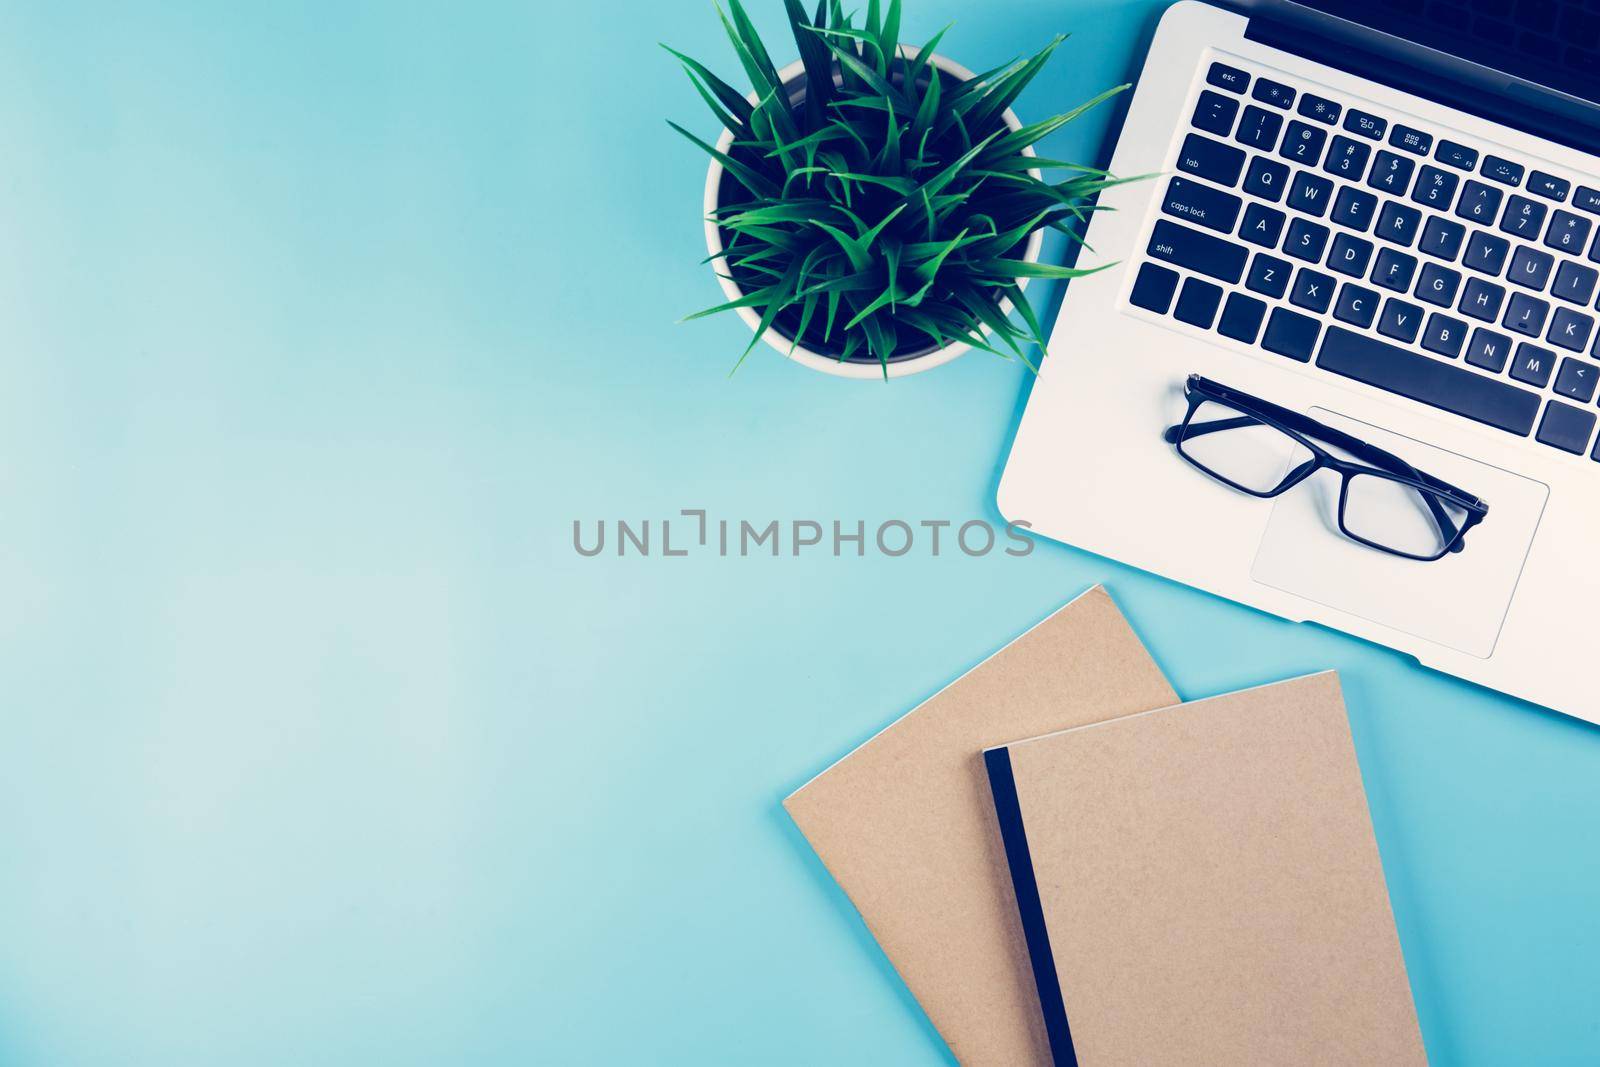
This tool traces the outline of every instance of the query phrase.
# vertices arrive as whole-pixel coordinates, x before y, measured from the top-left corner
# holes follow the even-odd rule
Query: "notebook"
[[[861,915],[887,956],[959,1060],[968,1065],[1048,1063],[1050,1056],[983,768],[982,749],[1016,738],[1171,704],[1178,698],[1104,589],[1094,588],[1070,603],[898,720],[788,797],[784,806]]]
[[[1323,1064],[1426,1065],[1426,1059],[1337,676],[1328,673],[999,746],[984,754],[1050,1042],[1056,1064]]]

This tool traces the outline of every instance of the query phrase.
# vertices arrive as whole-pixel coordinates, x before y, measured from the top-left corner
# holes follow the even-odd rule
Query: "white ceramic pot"
[[[799,345],[775,328],[768,328],[761,339],[787,357],[814,369],[841,377],[882,380],[885,368],[878,362],[844,362],[833,356],[817,353]],[[892,360],[886,365],[889,377],[905,376],[937,367],[966,353],[970,347],[967,343],[956,343],[924,353]],[[708,251],[715,257],[723,251],[722,232],[714,220],[725,167],[714,158],[709,168],[704,194],[705,229]],[[929,64],[962,81],[970,81],[975,75],[970,70],[935,53]],[[746,294],[714,262],[713,267],[728,300],[738,300]],[[1027,262],[1037,262],[1042,247],[1043,231],[1037,230],[1029,236],[1022,259]],[[786,84],[805,74],[803,63],[797,60],[779,72],[780,79]],[[737,308],[737,314],[754,330],[760,327],[760,315],[755,308]],[[720,152],[728,153],[733,141],[733,133],[725,129],[715,145]],[[1004,124],[1013,131],[1021,128],[1021,123],[1009,108],[1003,115]],[[919,50],[911,46],[901,46],[900,55],[914,59]],[[759,101],[753,92],[748,98],[752,106]],[[1028,279],[1020,279],[1018,287],[1026,287]],[[1009,302],[1004,305],[1005,312],[1011,311]],[[1034,155],[1033,149],[1027,148],[1024,153]]]

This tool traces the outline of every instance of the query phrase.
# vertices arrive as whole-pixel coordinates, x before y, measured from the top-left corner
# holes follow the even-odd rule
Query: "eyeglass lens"
[[[1177,442],[1179,453],[1211,476],[1251,494],[1270,496],[1282,491],[1291,476],[1316,455],[1297,438],[1225,402],[1204,397],[1196,405]],[[1346,478],[1339,500],[1338,527],[1349,536],[1389,552],[1420,559],[1436,559],[1450,549],[1467,517],[1465,509],[1446,498],[1378,473],[1355,473]]]

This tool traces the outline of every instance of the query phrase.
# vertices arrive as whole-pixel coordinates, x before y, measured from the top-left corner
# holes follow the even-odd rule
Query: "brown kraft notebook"
[[[1050,1054],[983,768],[982,749],[1008,740],[1172,704],[1177,697],[1104,589],[1096,587],[1065,606],[901,718],[788,797],[784,805],[961,1063],[1008,1067],[1049,1062]]]
[[[1425,1065],[1426,1059],[1337,675],[1323,674],[1015,742],[985,753],[991,784],[1055,1063],[1093,1065]]]

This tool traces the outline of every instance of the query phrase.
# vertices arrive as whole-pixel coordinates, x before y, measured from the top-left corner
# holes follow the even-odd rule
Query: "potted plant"
[[[823,0],[809,18],[798,0],[784,0],[800,59],[778,70],[739,0],[719,14],[753,92],[744,96],[698,61],[671,49],[724,129],[714,146],[674,123],[670,125],[712,156],[704,195],[708,252],[728,301],[689,318],[735,310],[756,332],[735,368],[761,340],[809,367],[849,377],[893,377],[938,367],[974,347],[1027,362],[1025,345],[1044,345],[1039,320],[1022,291],[1030,278],[1071,278],[1090,272],[1038,262],[1044,229],[1055,229],[1074,237],[1096,194],[1117,180],[1096,169],[1037,157],[1032,145],[1128,86],[1117,86],[1067,113],[1024,127],[1010,109],[1063,38],[1030,57],[978,75],[936,53],[944,31],[919,48],[900,45],[900,0],[869,0],[863,26],[856,28],[838,0]],[[1044,170],[1068,171],[1062,181],[1046,181]]]

